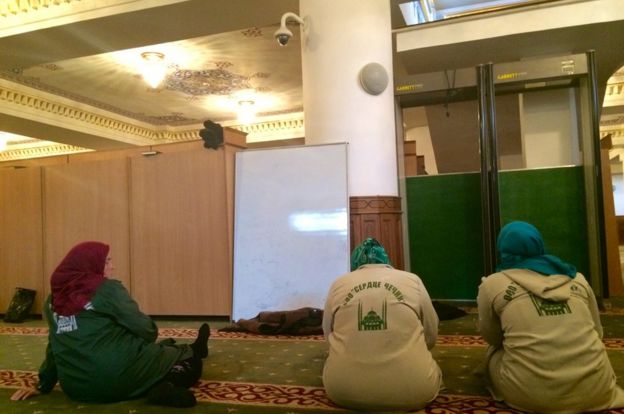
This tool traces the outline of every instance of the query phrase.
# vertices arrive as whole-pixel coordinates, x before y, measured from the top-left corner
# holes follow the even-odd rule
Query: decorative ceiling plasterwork
[[[216,63],[217,69],[211,69],[194,70],[190,69],[176,69],[174,73],[166,77],[164,86],[168,89],[181,92],[191,96],[214,95],[231,95],[238,91],[250,89],[255,89],[250,81],[255,77],[260,78],[267,78],[271,75],[267,73],[256,73],[249,76],[241,75],[228,70],[225,68],[232,65],[225,62]]]
[[[147,7],[151,7],[179,2],[183,0],[153,0],[146,2],[131,0],[0,0],[0,36],[7,36],[13,35],[31,30],[35,27],[39,29],[65,24],[69,21],[78,21],[118,13],[136,11]]]
[[[204,36],[200,31],[179,31],[198,35],[166,43],[138,43],[119,41],[112,35],[108,45],[132,45],[133,49],[112,49],[97,54],[98,46],[81,50],[82,42],[70,43],[64,48],[75,47],[77,52],[64,53],[63,45],[52,44],[49,61],[25,58],[29,54],[4,54],[9,57],[0,74],[0,116],[12,117],[20,121],[6,133],[35,134],[30,137],[59,142],[40,142],[33,144],[24,140],[8,140],[7,150],[0,152],[0,160],[40,157],[102,148],[114,141],[131,145],[149,145],[198,139],[198,131],[206,119],[247,132],[249,142],[303,137],[303,117],[301,105],[301,57],[299,47],[278,48],[272,34],[279,25],[279,13],[271,20],[272,13],[258,13],[262,27],[237,26],[236,22],[224,25],[233,29],[219,32],[208,30]],[[97,29],[113,22],[117,15],[150,16],[164,17],[155,10],[183,10],[187,0],[0,0],[0,38],[25,35],[27,40],[29,33],[81,22],[86,33],[91,24]],[[145,51],[161,52],[166,56],[167,74],[163,83],[156,89],[149,88],[143,80],[135,58]],[[253,125],[240,126],[237,118],[242,100],[254,100],[255,120]],[[49,124],[52,128],[42,128],[33,132],[27,123]],[[293,45],[298,44],[299,32],[295,31]],[[148,34],[140,39],[151,39]],[[41,50],[38,56],[47,56]]]
[[[624,108],[624,68],[620,68],[608,81],[603,102],[603,108],[608,108],[617,107]],[[600,136],[604,137],[610,134],[614,146],[620,146],[624,145],[624,119],[623,110],[614,115],[602,115],[600,123]]]
[[[72,105],[68,99],[62,102],[53,95],[40,95],[24,87],[13,89],[0,82],[0,103],[7,113],[18,113],[36,120],[55,118],[57,122],[71,129],[97,131],[99,136],[114,137],[118,140],[138,145],[148,145],[193,140],[197,139],[201,123],[182,130],[155,129],[115,117],[115,114],[105,115],[96,109],[89,110],[83,105]],[[291,114],[285,120],[274,120],[243,126],[230,122],[223,125],[248,133],[248,142],[264,141],[297,137],[304,137],[303,112]],[[65,154],[88,151],[88,149],[62,144],[46,144],[34,147],[29,141],[27,145],[8,146],[7,150],[0,153],[0,161],[5,161]]]
[[[9,17],[13,15],[17,15],[23,13],[27,13],[32,14],[49,8],[53,8],[57,6],[61,6],[65,3],[76,3],[81,0],[4,0],[0,0],[0,16],[5,17]],[[60,11],[60,7],[56,10]]]
[[[244,125],[232,126],[235,128],[246,133],[247,133],[247,142],[252,142],[271,141],[280,139],[303,138],[305,135],[303,113],[299,113],[296,118],[291,119],[262,122],[249,125]]]
[[[7,111],[19,113],[28,113],[32,120],[48,119],[52,116],[58,117],[61,122],[71,121],[74,126],[81,123],[82,129],[86,127],[90,129],[100,129],[109,136],[124,137],[126,142],[138,145],[147,145],[151,142],[163,142],[163,134],[144,127],[91,111],[61,102],[12,89],[0,85],[0,100]],[[173,139],[173,141],[183,140],[185,139]]]
[[[607,86],[603,103],[603,107],[606,107],[620,105],[624,105],[624,77],[621,82],[617,83],[611,83],[607,84]]]
[[[189,99],[193,100],[201,96],[212,95],[231,95],[243,90],[251,90],[265,92],[270,92],[270,88],[262,87],[254,88],[249,81],[254,78],[268,78],[270,74],[258,72],[248,76],[240,75],[220,67],[216,69],[193,70],[176,68],[172,74],[167,75],[163,83],[164,88],[189,95]],[[140,121],[156,125],[182,126],[198,123],[201,119],[189,118],[180,113],[158,116],[124,110],[115,106],[83,96],[79,94],[42,83],[37,77],[23,76],[23,69],[15,69],[11,71],[0,71],[0,78],[49,93],[63,97]],[[39,65],[39,67],[56,71],[63,69],[57,65]],[[153,89],[152,92],[159,93],[160,89]],[[226,119],[213,119],[218,122]],[[269,112],[265,114],[273,114]]]
[[[197,42],[171,42],[176,46],[188,46],[192,60],[188,63],[172,63],[169,75],[159,89],[140,88],[139,75],[135,73],[120,80],[123,72],[119,63],[106,60],[114,53],[86,56],[0,73],[0,103],[10,113],[26,114],[26,118],[39,121],[45,119],[72,129],[137,145],[147,145],[196,139],[202,120],[207,119],[248,132],[248,142],[304,137],[304,123],[301,105],[300,50],[293,48],[277,48],[272,34],[278,25],[274,26],[255,27],[190,40]],[[87,22],[95,18],[171,4],[185,3],[181,0],[0,0],[0,37],[81,21]],[[283,103],[279,106],[263,108],[256,104],[258,121],[248,126],[236,125],[235,113],[221,110],[221,103],[241,89],[275,93]],[[63,153],[85,150],[71,145],[60,144],[39,148],[12,148],[0,154],[0,160],[28,158],[53,155],[54,147]],[[624,106],[624,69],[615,74],[607,87],[604,106]],[[601,120],[600,132],[602,136],[610,133],[624,144],[624,118],[620,115],[612,115]],[[87,72],[85,76],[77,80],[71,76]],[[102,86],[115,85],[111,92]],[[160,106],[156,103],[159,99],[168,102]],[[92,74],[102,74],[100,78],[88,76]],[[293,39],[292,46],[299,43],[299,39]],[[66,89],[66,85],[73,85],[75,89]],[[292,30],[297,38],[299,30]],[[64,72],[71,73],[62,78]],[[91,86],[90,93],[84,92]]]
[[[0,162],[36,158],[62,155],[86,152],[92,151],[92,150],[65,144],[54,143],[50,145],[39,145],[32,147],[19,148],[0,152]]]
[[[35,77],[23,76],[21,68],[11,71],[0,71],[0,78],[42,91],[69,99],[73,101],[83,103],[91,106],[97,108],[140,121],[157,125],[171,125],[173,126],[186,125],[199,122],[199,120],[187,118],[178,114],[167,115],[162,117],[154,116],[150,116],[140,113],[124,110],[115,106],[107,104],[98,100],[82,96],[72,92],[42,83]],[[58,66],[53,70],[59,70]]]

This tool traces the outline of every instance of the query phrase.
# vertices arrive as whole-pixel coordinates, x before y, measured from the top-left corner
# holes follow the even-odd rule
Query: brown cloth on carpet
[[[442,303],[437,301],[433,301],[432,303],[440,321],[449,320],[455,319],[466,315],[467,314],[464,310],[453,305]]]
[[[309,307],[304,307],[295,310],[275,311],[264,311],[259,313],[255,318],[249,319],[240,319],[233,324],[229,326],[219,329],[219,331],[229,332],[236,331],[247,331],[260,334],[271,335],[279,334],[296,335],[317,335],[323,333],[322,328],[323,310]]]

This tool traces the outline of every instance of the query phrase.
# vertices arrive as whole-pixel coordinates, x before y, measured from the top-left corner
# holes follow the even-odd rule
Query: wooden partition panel
[[[41,168],[33,168],[0,170],[0,313],[5,313],[17,287],[22,287],[36,290],[37,294],[32,312],[40,314],[43,296],[42,232]]]
[[[68,160],[68,155],[57,155],[59,156],[44,157],[28,159],[24,159],[0,162],[0,168],[4,169],[13,168],[36,168],[51,165],[67,164]]]
[[[376,238],[386,251],[393,267],[401,270],[405,270],[401,221],[402,214],[400,197],[388,196],[352,196],[350,200],[350,225],[351,229],[350,242],[350,248],[351,252],[364,240],[368,237]]]
[[[245,133],[224,127],[224,144],[216,150],[204,148],[201,140],[109,151],[93,152],[3,163],[0,173],[0,314],[8,306],[16,286],[36,289],[38,293],[33,313],[41,313],[41,302],[49,292],[49,276],[70,248],[81,241],[97,240],[110,244],[115,270],[115,277],[123,282],[142,306],[144,312],[156,315],[231,315],[233,238],[234,158],[237,151],[245,147]],[[154,156],[143,156],[144,152],[154,150],[160,154]]]
[[[84,162],[44,167],[44,219],[45,249],[44,255],[46,283],[46,292],[50,291],[47,279],[71,247],[80,242],[91,240],[100,241],[110,245],[111,249],[110,253],[115,267],[114,277],[122,281],[126,287],[130,288],[129,240],[128,160],[123,158],[102,161]]]
[[[228,229],[229,224],[227,196],[226,149],[222,146],[218,150],[206,149],[197,142],[193,150],[160,154],[152,157],[131,157],[131,213],[132,293],[144,311],[153,315],[229,315],[231,311],[231,254]]]
[[[601,140],[601,148],[600,152],[601,162],[601,171],[603,200],[604,220],[605,242],[607,264],[608,296],[624,296],[624,282],[622,278],[622,272],[619,249],[619,240],[617,220],[615,214],[615,209],[612,185],[612,179],[609,155],[609,149],[612,148],[612,142],[611,134]]]

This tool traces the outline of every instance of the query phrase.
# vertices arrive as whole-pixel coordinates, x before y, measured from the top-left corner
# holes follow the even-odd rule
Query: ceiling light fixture
[[[238,114],[238,119],[240,123],[244,125],[252,123],[255,119],[256,115],[255,108],[255,101],[251,100],[242,100],[238,102],[239,107]]]
[[[141,57],[143,58],[141,71],[144,79],[153,89],[157,88],[164,79],[166,74],[165,54],[158,52],[142,52]]]

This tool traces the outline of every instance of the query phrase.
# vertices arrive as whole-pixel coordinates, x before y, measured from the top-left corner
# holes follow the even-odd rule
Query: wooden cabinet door
[[[131,209],[132,293],[145,312],[154,315],[229,315],[231,311],[231,264],[228,229],[226,162],[224,148],[209,151],[202,148],[191,151],[164,153],[151,157],[131,157]]]
[[[85,241],[98,241],[108,244],[115,269],[114,278],[121,280],[128,289],[130,285],[130,274],[128,176],[128,161],[125,157],[111,160],[83,162],[44,167],[44,204],[45,266],[46,294],[49,293],[49,277],[56,267],[66,254],[75,244]]]
[[[0,170],[0,312],[5,313],[17,287],[32,289],[37,291],[32,313],[40,313],[44,294],[44,282],[42,252],[42,233],[41,167]]]

